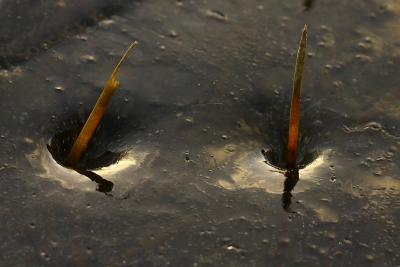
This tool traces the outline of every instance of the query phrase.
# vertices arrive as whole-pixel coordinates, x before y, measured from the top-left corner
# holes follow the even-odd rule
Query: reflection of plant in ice
[[[305,168],[305,167],[313,162],[319,156],[319,152],[315,151],[309,152],[304,153],[302,159],[297,166],[293,167],[286,165],[287,161],[285,159],[280,161],[280,157],[277,151],[271,150],[266,151],[262,150],[261,152],[265,159],[265,163],[269,165],[282,171],[285,177],[283,194],[282,197],[282,206],[284,210],[289,212],[293,212],[290,207],[291,203],[292,191],[296,185],[299,179],[299,169]]]
[[[282,206],[285,211],[289,212],[293,212],[290,207],[291,203],[291,198],[292,196],[291,191],[293,190],[297,183],[299,179],[299,169],[297,168],[287,170],[284,174],[286,178],[284,182],[284,188],[282,198]]]
[[[77,167],[76,171],[81,174],[87,177],[98,184],[98,188],[96,190],[100,192],[102,192],[108,196],[112,197],[119,200],[123,200],[127,199],[130,195],[130,191],[124,198],[117,198],[113,196],[111,192],[113,188],[114,185],[115,184],[103,178],[99,175],[91,171],[84,169],[78,169]]]

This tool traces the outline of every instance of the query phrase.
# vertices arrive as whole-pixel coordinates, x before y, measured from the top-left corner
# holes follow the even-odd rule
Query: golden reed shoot
[[[287,153],[287,162],[290,167],[295,167],[298,147],[299,120],[300,112],[300,95],[302,78],[305,60],[306,49],[307,43],[307,26],[305,26],[300,40],[299,48],[297,54],[296,64],[295,68],[293,90],[291,102],[290,118],[289,127]]]
[[[115,78],[121,66],[131,49],[138,44],[135,40],[128,49],[114,70],[106,84],[97,102],[84,126],[65,161],[65,165],[70,167],[75,168],[82,154],[94,132],[110,101],[115,91],[119,84],[119,82],[115,80]]]

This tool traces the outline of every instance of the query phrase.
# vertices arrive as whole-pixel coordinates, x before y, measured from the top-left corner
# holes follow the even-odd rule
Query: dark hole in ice
[[[261,152],[265,159],[267,164],[280,170],[283,170],[292,169],[291,167],[287,165],[286,155],[286,151],[281,151],[281,153],[278,152],[272,149],[270,150],[266,150],[268,151],[262,150]],[[314,151],[308,152],[304,152],[304,153],[300,155],[300,161],[297,162],[296,168],[301,169],[302,169],[309,165],[316,160],[320,153],[316,150]]]
[[[283,194],[282,195],[282,206],[285,211],[289,212],[293,212],[291,207],[292,201],[292,191],[299,180],[299,170],[304,168],[313,163],[321,154],[327,142],[332,138],[331,135],[343,122],[343,118],[334,112],[318,107],[314,107],[305,110],[300,117],[300,127],[296,165],[292,166],[287,163],[287,150],[288,128],[289,120],[285,114],[290,114],[285,110],[274,110],[270,111],[270,115],[265,115],[264,109],[260,112],[258,124],[266,144],[269,148],[260,150],[265,159],[265,163],[281,171],[285,177]]]
[[[343,122],[343,118],[334,112],[317,107],[313,107],[302,113],[300,117],[300,128],[298,142],[298,149],[295,169],[302,169],[309,165],[317,159],[325,145],[332,137],[330,136]],[[268,148],[262,150],[261,152],[265,159],[267,164],[283,171],[294,168],[287,165],[287,150],[288,128],[289,121],[288,116],[289,112],[278,110],[272,110],[272,115],[265,116],[261,113],[258,124],[266,144]]]
[[[77,166],[79,169],[92,170],[99,169],[116,163],[126,154],[127,150],[123,150],[114,152],[107,150],[100,142],[106,140],[99,140],[98,136],[102,134],[99,130],[102,129],[100,125],[96,130],[89,142],[82,155]],[[55,133],[47,147],[56,162],[65,167],[70,167],[63,165],[82,128],[83,128],[83,124],[78,124],[76,128],[68,129]]]
[[[125,118],[114,115],[104,115],[83,153],[75,169],[79,173],[87,177],[98,184],[98,191],[103,192],[107,194],[111,192],[114,184],[108,181],[92,171],[115,164],[124,157],[129,149],[129,143],[126,139],[129,134],[134,134],[134,131],[140,127],[140,121],[131,114]],[[85,115],[72,115],[67,118],[57,122],[52,121],[44,126],[47,130],[55,132],[47,145],[47,148],[55,161],[59,164],[64,167],[70,168],[70,166],[65,166],[64,162],[84,125],[89,113]]]
[[[261,151],[261,152],[265,159],[267,164],[281,170],[291,169],[294,167],[298,169],[302,169],[309,165],[317,159],[320,154],[318,144],[323,142],[321,137],[321,133],[326,127],[319,119],[319,117],[311,113],[320,111],[314,109],[310,111],[303,113],[303,117],[300,121],[300,129],[298,143],[298,149],[296,162],[296,166],[289,166],[287,162],[287,151],[288,127],[289,121],[281,117],[277,120],[272,122],[267,120],[268,125],[272,125],[269,127],[263,127],[265,130],[264,135],[269,144],[270,148]]]

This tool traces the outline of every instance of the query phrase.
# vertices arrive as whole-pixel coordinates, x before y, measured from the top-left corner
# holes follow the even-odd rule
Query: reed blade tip
[[[307,25],[305,25],[303,29],[302,36],[307,36]]]
[[[303,29],[302,35],[300,41],[301,46],[305,46],[307,41],[307,25],[305,25]]]

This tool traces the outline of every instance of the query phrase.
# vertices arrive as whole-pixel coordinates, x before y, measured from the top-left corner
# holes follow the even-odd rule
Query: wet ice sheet
[[[310,13],[302,13],[302,7],[275,1],[246,3],[215,1],[211,3],[167,2],[146,1],[134,4],[73,37],[62,42],[19,66],[2,72],[1,105],[5,115],[1,117],[2,151],[2,245],[4,266],[22,264],[40,266],[49,262],[58,266],[109,265],[114,266],[135,265],[151,266],[174,265],[221,266],[280,264],[306,266],[310,263],[368,265],[397,264],[398,221],[398,140],[397,97],[382,97],[382,91],[395,92],[400,79],[394,74],[397,60],[395,36],[388,34],[398,22],[396,4],[391,2],[316,2]],[[97,185],[85,177],[50,164],[45,144],[53,136],[48,122],[57,122],[93,105],[114,66],[133,39],[140,41],[117,77],[121,84],[107,112],[114,118],[128,118],[133,114],[141,119],[143,128],[133,131],[123,139],[130,148],[128,166],[116,171],[105,169],[97,173],[114,184],[113,196],[123,198],[130,192],[130,198],[120,201],[95,191]],[[291,214],[282,209],[283,175],[266,164],[260,150],[278,146],[288,103],[297,41],[304,23],[308,24],[310,40],[303,87],[303,111],[319,107],[334,111],[335,116],[321,114],[315,117],[309,115],[301,121],[313,138],[309,149],[319,149],[322,153],[315,163],[299,172],[300,178],[293,192]],[[347,22],[338,24],[338,16]],[[391,112],[384,112],[386,105]]]
[[[0,2],[0,18],[2,22],[1,32],[0,59],[0,65],[4,68],[8,68],[25,60],[34,56],[47,49],[56,43],[72,35],[78,34],[87,27],[91,26],[120,9],[127,4],[127,1],[111,1],[107,0],[78,2],[72,2],[63,0],[44,2],[34,2],[25,0],[19,1],[13,1],[5,0]]]

